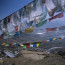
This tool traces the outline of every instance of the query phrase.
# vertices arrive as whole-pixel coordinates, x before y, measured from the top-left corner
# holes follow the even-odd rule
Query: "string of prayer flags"
[[[39,27],[43,25],[44,24],[46,24],[47,20],[43,21],[44,20],[40,21],[40,23],[35,25],[37,26],[35,27]]]
[[[58,29],[56,28],[47,28],[46,31],[48,32],[52,31],[56,31]]]
[[[50,21],[57,18],[62,18],[64,16],[63,12],[61,13],[57,14],[59,15],[54,16],[51,18],[49,18],[49,22]]]
[[[26,29],[25,28],[25,33],[30,33],[34,31],[34,26],[31,27]]]
[[[5,46],[12,46],[13,45],[20,46],[25,49],[27,48],[34,47],[39,47],[39,46],[44,44],[42,43],[46,43],[50,41],[61,40],[65,38],[65,36],[63,36],[59,38],[55,38],[43,41],[36,42],[32,43],[28,43],[18,44],[15,43],[11,44],[13,43],[8,44],[4,43],[0,44],[0,45]]]

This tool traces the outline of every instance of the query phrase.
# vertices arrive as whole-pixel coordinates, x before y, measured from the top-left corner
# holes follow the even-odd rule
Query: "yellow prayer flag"
[[[34,26],[31,27],[26,29],[25,28],[25,33],[30,33],[34,31]]]
[[[25,46],[22,44],[20,44],[20,46]]]
[[[55,40],[56,40],[56,38],[52,39]]]
[[[37,47],[39,47],[39,43],[37,43]]]
[[[5,45],[7,43],[3,43],[0,45]]]

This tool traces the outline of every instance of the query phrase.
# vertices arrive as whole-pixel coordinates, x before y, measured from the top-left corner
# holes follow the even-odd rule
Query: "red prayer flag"
[[[57,40],[61,40],[63,39],[59,39]]]
[[[8,44],[11,46],[12,46],[12,43]]]
[[[58,40],[63,40],[60,38],[58,38]]]
[[[8,22],[10,22],[11,17],[13,15],[8,16]]]
[[[59,15],[54,16],[51,18],[49,18],[49,21],[54,20],[52,19],[60,18],[64,16],[63,13],[64,12],[57,14]]]
[[[41,41],[44,42],[48,42],[46,41]]]
[[[0,40],[2,37],[3,36],[0,36]]]
[[[15,30],[18,31],[18,26],[15,26]]]
[[[47,32],[52,31],[56,31],[58,29],[56,28],[47,28],[47,30],[46,28]]]
[[[45,3],[45,0],[42,0],[42,3]]]
[[[31,47],[30,46],[30,44],[27,44],[27,48]]]

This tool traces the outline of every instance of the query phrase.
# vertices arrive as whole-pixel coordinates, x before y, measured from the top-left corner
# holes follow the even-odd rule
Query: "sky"
[[[26,5],[32,2],[34,0],[0,0],[0,20],[1,20],[8,16],[16,11],[20,9]]]
[[[33,1],[34,0],[0,0],[0,20],[1,20],[13,13],[21,8],[26,5]],[[50,22],[48,22],[44,25],[41,27],[39,28],[44,28],[42,27],[47,28],[51,28],[56,27],[65,26],[65,14],[64,12],[64,17],[63,17],[59,19],[55,19]],[[47,13],[47,18],[48,20],[49,16]],[[45,10],[43,7],[43,12]],[[59,11],[58,13],[54,13],[56,14],[60,13]]]

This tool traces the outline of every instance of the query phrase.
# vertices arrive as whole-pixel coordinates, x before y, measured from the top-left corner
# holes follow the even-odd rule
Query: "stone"
[[[28,58],[34,60],[40,60],[45,58],[46,57],[45,53],[46,54],[45,52],[35,52],[22,50],[21,52],[25,58]]]

